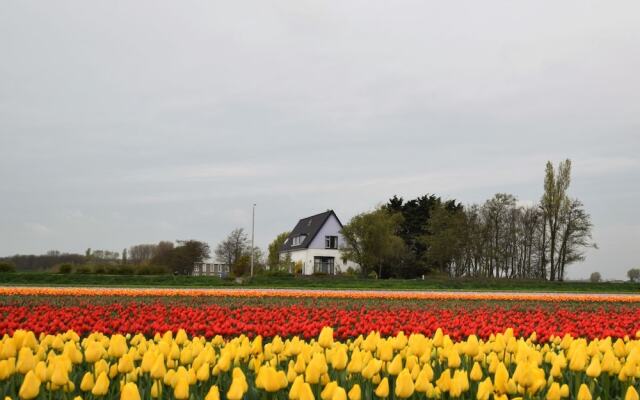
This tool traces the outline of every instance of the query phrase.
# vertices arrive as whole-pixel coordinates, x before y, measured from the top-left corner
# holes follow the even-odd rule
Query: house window
[[[328,249],[337,249],[338,247],[338,237],[336,236],[325,236],[325,248]]]
[[[298,246],[302,244],[306,237],[306,235],[301,235],[294,237],[292,242],[292,246]]]

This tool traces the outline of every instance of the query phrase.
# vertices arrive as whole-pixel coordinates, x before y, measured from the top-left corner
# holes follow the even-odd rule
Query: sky
[[[627,269],[640,266],[637,250],[640,238],[640,2],[634,1],[378,1],[287,0],[231,1],[22,1],[0,2],[0,256],[57,250],[82,253],[88,248],[120,251],[134,244],[192,238],[208,242],[213,248],[236,226],[251,230],[252,203],[256,203],[255,242],[264,249],[277,234],[291,229],[300,218],[333,208],[343,223],[396,195],[409,199],[429,192],[467,204],[481,203],[498,192],[513,193],[525,205],[541,197],[545,162],[572,159],[573,173],[569,194],[582,200],[594,222],[593,236],[600,249],[589,251],[585,262],[570,267],[569,278],[581,279],[598,270],[605,279],[624,279]]]

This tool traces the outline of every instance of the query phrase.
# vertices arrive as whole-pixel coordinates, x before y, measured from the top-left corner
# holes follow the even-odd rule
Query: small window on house
[[[338,247],[338,237],[336,236],[325,236],[325,248],[328,249],[337,249]]]
[[[306,237],[306,235],[302,234],[304,235],[299,235],[293,238],[292,242],[292,246],[297,246],[301,245],[304,241]]]

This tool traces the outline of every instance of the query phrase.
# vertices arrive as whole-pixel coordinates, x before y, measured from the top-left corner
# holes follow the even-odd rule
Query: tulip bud
[[[357,384],[355,384],[348,393],[348,399],[351,400],[361,400],[361,389],[359,385]]]
[[[395,392],[396,396],[402,398],[407,398],[411,396],[414,392],[414,383],[408,370],[409,369],[403,369],[398,376],[396,381]]]
[[[20,399],[27,400],[32,399],[38,396],[40,389],[41,382],[33,371],[29,371],[26,375],[19,390],[19,395]]]
[[[121,393],[120,400],[139,400],[141,399],[140,394],[138,388],[136,384],[132,382],[127,382],[122,389]]]
[[[375,390],[375,394],[377,397],[384,398],[388,397],[389,393],[389,384],[388,379],[386,376],[379,384]]]
[[[592,398],[591,394],[587,385],[583,383],[580,387],[577,396],[577,400],[591,400]]]
[[[91,391],[91,393],[95,396],[102,396],[106,394],[108,390],[110,382],[105,372],[101,372],[96,381]]]
[[[218,387],[216,386],[218,385],[212,385],[207,394],[204,400],[220,400],[220,396]]]

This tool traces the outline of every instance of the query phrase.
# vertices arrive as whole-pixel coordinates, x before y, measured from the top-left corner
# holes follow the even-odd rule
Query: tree
[[[274,271],[283,269],[284,265],[280,259],[280,250],[284,244],[284,242],[287,238],[289,236],[289,232],[283,232],[276,237],[268,246],[268,255],[267,264],[270,270]]]
[[[601,274],[598,272],[593,272],[590,276],[590,282],[596,283],[601,282],[602,278],[601,279]]]
[[[390,212],[386,209],[378,209],[372,212],[359,214],[343,227],[342,234],[346,243],[341,250],[342,258],[353,261],[360,265],[362,275],[366,275],[373,271],[378,271],[378,277],[389,277],[393,271],[382,269],[385,264],[392,264],[400,259],[405,251],[405,245],[402,239],[396,234],[402,222],[402,214]]]
[[[441,205],[433,211],[430,219],[427,225],[428,234],[423,236],[422,239],[427,248],[429,267],[440,271],[448,273],[452,276],[460,276],[464,271],[462,259],[466,242],[466,232],[465,215],[463,211],[450,211]]]
[[[216,256],[220,261],[224,261],[227,265],[232,266],[247,250],[250,245],[247,236],[242,228],[236,228],[227,236],[228,237],[217,245],[215,252]]]
[[[463,209],[462,205],[453,200],[443,201],[440,197],[427,194],[405,202],[404,199],[394,196],[382,207],[389,212],[401,214],[402,218],[397,234],[403,239],[406,249],[402,258],[401,268],[393,268],[396,274],[406,277],[414,277],[419,276],[427,272],[431,263],[429,259],[428,249],[423,237],[428,234],[427,226],[434,210],[441,206],[450,211]]]
[[[591,240],[592,236],[591,232],[592,226],[590,215],[584,210],[583,205],[579,200],[573,199],[563,208],[560,218],[560,225],[559,240],[560,246],[558,252],[558,264],[556,270],[557,280],[563,280],[565,273],[565,266],[585,259],[584,250],[587,248],[597,248],[597,245]]]
[[[133,260],[134,254],[136,258],[134,263],[140,264],[144,264],[148,263],[153,265],[169,267],[172,263],[173,252],[175,248],[173,242],[167,241],[161,241],[156,245],[141,245],[130,247],[130,256]],[[153,249],[152,255],[150,260],[146,262],[148,255],[145,249],[146,246]]]
[[[125,247],[122,252],[122,262],[123,264],[127,264],[128,259],[127,256],[127,250]]]
[[[250,256],[247,254],[243,254],[237,258],[231,266],[232,273],[236,277],[246,276],[249,272],[250,266]]]
[[[631,282],[636,282],[640,280],[640,269],[638,268],[633,268],[627,271],[627,275]]]
[[[566,192],[570,183],[571,161],[567,159],[559,164],[557,174],[555,174],[552,162],[547,162],[544,183],[544,193],[541,200],[540,205],[543,214],[545,225],[545,229],[543,232],[543,248],[542,263],[541,267],[545,269],[547,258],[549,262],[549,276],[550,280],[555,280],[557,276],[558,261],[557,252],[558,254],[557,243],[558,235],[560,228],[560,222],[561,214],[569,205],[569,201]],[[548,251],[548,258],[546,252],[547,247],[546,243],[547,233],[549,238]]]
[[[154,244],[138,244],[130,247],[128,253],[128,258],[135,264],[142,264],[148,262],[153,259],[157,255],[158,251],[158,245]],[[173,243],[171,247],[173,249]]]
[[[15,272],[16,268],[15,267],[12,263],[8,262],[0,262],[0,273],[2,273]]]
[[[193,240],[181,240],[177,241],[178,245],[170,253],[170,264],[168,265],[173,272],[176,273],[185,275],[190,274],[193,270],[194,264],[202,261],[209,257],[210,253],[210,249],[208,244],[204,242]]]

